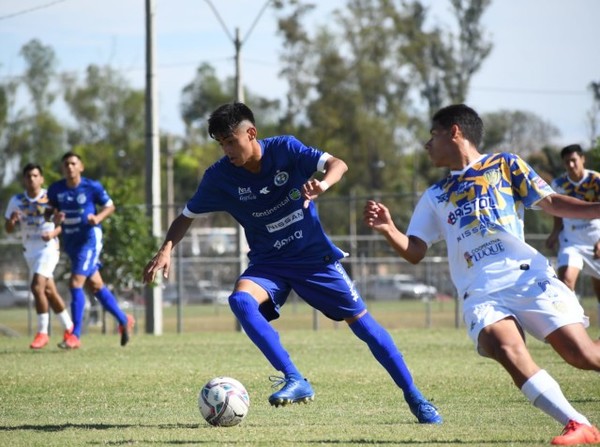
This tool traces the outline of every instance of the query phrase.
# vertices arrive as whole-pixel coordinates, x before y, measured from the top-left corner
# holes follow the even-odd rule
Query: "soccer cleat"
[[[310,384],[307,379],[286,378],[276,376],[272,376],[268,378],[274,383],[272,387],[274,388],[283,384],[283,387],[278,391],[272,394],[269,398],[269,403],[273,406],[277,407],[300,402],[305,403],[314,400],[314,392]]]
[[[576,422],[577,421],[570,420],[563,430],[562,434],[553,438],[550,444],[557,445],[568,445],[591,444],[600,444],[600,433],[596,427]]]
[[[49,337],[48,334],[42,333],[37,333],[33,341],[30,345],[31,350],[32,349],[40,349],[47,345],[49,341]]]
[[[58,345],[59,348],[67,350],[77,349],[80,347],[81,343],[79,339],[75,334],[69,333],[70,334],[65,334],[65,339],[61,342]]]
[[[73,327],[69,328],[71,329],[65,329],[63,337],[63,341],[66,341],[73,332]]]
[[[127,325],[119,325],[119,333],[121,334],[121,338],[120,342],[121,346],[126,346],[130,338],[130,334],[131,328],[132,330],[135,325],[135,320],[133,316],[129,314],[127,314]]]
[[[442,417],[435,406],[426,400],[422,399],[411,402],[407,402],[412,413],[416,416],[419,423],[424,424],[440,424],[444,421]]]

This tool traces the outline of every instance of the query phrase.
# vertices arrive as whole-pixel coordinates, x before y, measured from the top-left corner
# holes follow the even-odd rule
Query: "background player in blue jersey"
[[[24,251],[24,255],[29,270],[31,290],[34,297],[37,316],[37,332],[33,342],[29,345],[33,349],[40,349],[49,343],[49,305],[54,311],[64,328],[63,341],[69,337],[73,328],[72,320],[56,287],[53,277],[54,271],[59,261],[60,253],[59,241],[57,237],[60,233],[60,227],[56,228],[53,222],[46,222],[45,211],[48,204],[47,191],[42,187],[44,183],[43,171],[40,165],[29,163],[22,170],[25,192],[12,196],[5,212],[5,228],[8,233],[12,233],[18,224],[20,230]]]
[[[357,337],[366,342],[373,354],[403,391],[410,409],[420,423],[441,423],[442,419],[435,407],[425,399],[415,385],[401,354],[389,334],[367,311],[365,304],[339,261],[346,255],[331,242],[322,229],[313,200],[341,179],[348,167],[342,160],[305,145],[292,136],[280,136],[258,140],[253,112],[241,102],[220,106],[209,117],[209,133],[221,146],[225,156],[207,169],[194,196],[189,200],[183,212],[171,224],[162,247],[144,269],[144,282],[152,283],[161,268],[165,277],[169,274],[172,250],[182,238],[195,218],[204,212],[225,211],[231,214],[244,228],[249,247],[250,266],[240,276],[229,299],[230,306],[245,332],[273,366],[285,376],[278,381],[283,387],[269,397],[269,402],[275,406],[312,400],[314,396],[313,388],[298,369],[282,345],[278,333],[268,322],[279,317],[279,312],[292,289],[310,305],[331,319],[346,322]],[[324,173],[322,181],[311,178],[317,170]]]
[[[555,248],[558,242],[557,266],[558,276],[571,290],[575,290],[576,283],[581,271],[590,276],[594,291],[597,298],[597,321],[600,326],[600,219],[572,219],[555,217],[553,229],[546,242],[549,248]],[[560,155],[565,169],[565,173],[554,179],[551,185],[556,192],[590,202],[600,202],[600,173],[585,168],[585,155],[580,145],[573,144],[562,148]]]
[[[452,105],[437,112],[432,118],[431,137],[425,147],[434,165],[451,169],[449,175],[426,190],[418,203],[405,234],[397,228],[386,205],[370,200],[363,209],[365,223],[385,236],[392,247],[409,262],[416,264],[424,258],[430,245],[441,240],[446,240],[451,276],[463,302],[463,317],[469,333],[479,353],[500,363],[511,376],[515,384],[532,404],[565,426],[563,433],[551,441],[558,445],[591,444],[600,443],[600,432],[566,400],[557,382],[534,362],[525,344],[524,331],[550,344],[566,362],[580,369],[600,371],[600,341],[591,340],[585,328],[589,324],[576,297],[556,276],[547,259],[524,241],[522,213],[524,208],[535,206],[554,216],[589,219],[600,217],[600,203],[589,203],[556,193],[518,156],[505,153],[485,155],[477,151],[483,135],[483,123],[475,111],[464,105]]]
[[[48,190],[49,202],[55,213],[55,222],[62,225],[63,242],[64,248],[71,261],[71,275],[69,283],[72,299],[71,308],[74,325],[73,333],[58,346],[67,349],[75,349],[79,347],[86,300],[83,286],[87,286],[104,308],[118,320],[121,337],[121,346],[125,346],[129,341],[130,331],[134,324],[133,317],[124,313],[119,307],[116,298],[105,285],[99,270],[101,265],[99,259],[102,248],[102,231],[100,223],[115,211],[115,207],[109,195],[100,183],[82,176],[84,166],[80,157],[71,151],[62,156],[63,179],[53,183]]]

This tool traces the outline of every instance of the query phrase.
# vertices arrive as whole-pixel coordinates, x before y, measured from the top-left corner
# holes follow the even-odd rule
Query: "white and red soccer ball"
[[[208,423],[214,426],[218,426],[229,427],[237,425],[245,418],[249,410],[250,400],[248,392],[242,384],[237,380],[230,377],[216,377],[204,385],[200,391],[198,398],[198,404],[201,414]]]

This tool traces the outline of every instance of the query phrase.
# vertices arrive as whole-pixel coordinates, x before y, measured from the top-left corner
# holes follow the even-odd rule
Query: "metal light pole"
[[[145,186],[147,209],[147,214],[151,218],[152,234],[155,238],[160,238],[162,234],[161,223],[161,193],[160,170],[160,157],[158,127],[157,83],[155,73],[154,44],[155,40],[154,29],[155,7],[155,0],[146,0],[146,80],[145,103],[146,131],[146,181]],[[145,289],[146,333],[161,335],[163,331],[162,298],[162,287],[147,286]]]
[[[243,44],[248,38],[260,18],[272,0],[267,0],[259,12],[243,40],[240,37],[239,27],[235,29],[235,37],[232,36],[220,15],[210,0],[205,0],[210,7],[223,28],[226,34],[234,44],[235,50],[235,79],[236,101],[240,102],[244,102],[244,96],[242,80],[241,57],[241,49]],[[244,272],[248,265],[247,255],[248,251],[247,241],[244,235],[243,227],[237,224],[236,238],[238,250],[238,265],[240,274]],[[236,319],[236,329],[241,330],[239,323]]]

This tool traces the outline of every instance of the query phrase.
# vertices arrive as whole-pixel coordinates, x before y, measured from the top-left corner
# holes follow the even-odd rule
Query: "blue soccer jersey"
[[[320,261],[328,263],[343,258],[345,254],[331,242],[322,229],[314,202],[310,202],[308,208],[303,209],[302,186],[317,171],[323,171],[325,162],[331,155],[305,145],[292,136],[279,136],[259,140],[262,150],[261,173],[253,173],[241,167],[235,167],[225,156],[207,169],[195,194],[188,202],[183,212],[186,217],[194,218],[205,212],[223,211],[228,212],[243,226],[250,250],[249,257],[252,263],[268,263],[303,264]]]
[[[101,235],[101,225],[93,225],[88,222],[88,215],[97,213],[97,206],[105,207],[112,204],[112,200],[102,185],[96,181],[82,177],[80,184],[73,188],[68,187],[64,179],[53,183],[48,190],[48,195],[51,206],[61,212],[65,212],[65,219],[62,224],[65,250],[71,255],[85,247],[96,247],[100,243]]]

